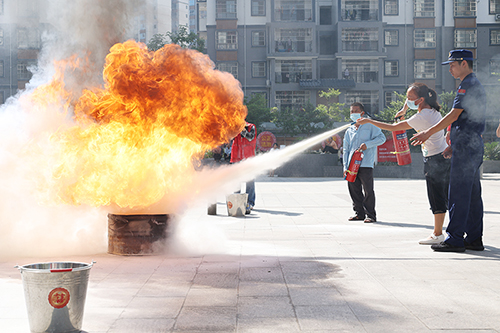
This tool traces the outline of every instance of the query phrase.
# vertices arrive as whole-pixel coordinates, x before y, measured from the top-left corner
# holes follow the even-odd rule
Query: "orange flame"
[[[227,142],[241,131],[245,123],[246,108],[243,104],[243,93],[238,82],[231,74],[213,70],[213,64],[207,56],[196,51],[183,49],[176,45],[168,45],[155,52],[148,51],[146,47],[133,41],[113,45],[108,55],[103,73],[104,87],[85,89],[74,106],[76,126],[56,133],[50,138],[60,146],[60,159],[52,172],[55,190],[60,201],[75,205],[82,204],[101,206],[116,204],[120,207],[133,209],[147,207],[188,185],[190,181],[189,175],[194,169],[192,164],[193,156],[198,156],[206,150]],[[54,77],[53,83],[37,88],[36,95],[52,95],[55,90],[64,90],[64,86],[55,82],[63,80],[60,75]],[[71,94],[58,94],[67,97]]]

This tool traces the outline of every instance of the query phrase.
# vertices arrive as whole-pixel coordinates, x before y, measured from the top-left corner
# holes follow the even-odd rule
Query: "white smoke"
[[[64,82],[72,90],[78,92],[87,87],[99,84],[102,79],[102,72],[105,56],[112,45],[127,38],[135,1],[111,0],[102,1],[98,0],[49,0],[41,7],[40,20],[47,29],[42,32],[42,48],[33,77],[25,89],[7,100],[0,110],[0,183],[2,187],[0,198],[0,258],[31,256],[53,256],[104,252],[106,248],[106,212],[96,208],[65,206],[47,206],[40,203],[36,196],[37,188],[34,179],[43,175],[38,174],[37,162],[50,158],[54,153],[48,141],[51,134],[60,127],[71,125],[71,115],[66,114],[61,103],[52,103],[46,106],[32,102],[29,98],[37,86],[48,83],[54,73],[53,61],[67,58],[73,54],[84,60],[83,70],[72,72]]]

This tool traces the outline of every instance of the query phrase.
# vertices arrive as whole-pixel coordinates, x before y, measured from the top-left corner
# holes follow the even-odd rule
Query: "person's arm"
[[[497,138],[498,137],[500,137],[500,123],[496,131]]]
[[[409,125],[408,125],[407,121],[403,121],[398,123],[390,124],[378,121],[368,118],[361,118],[357,120],[357,124],[362,125],[368,123],[369,123],[381,129],[390,131],[407,130],[413,128]]]
[[[463,109],[458,109],[454,108],[436,124],[428,129],[415,134],[410,140],[413,146],[420,145],[426,141],[430,136],[438,132],[447,128],[451,124],[458,119],[458,118],[463,111]]]

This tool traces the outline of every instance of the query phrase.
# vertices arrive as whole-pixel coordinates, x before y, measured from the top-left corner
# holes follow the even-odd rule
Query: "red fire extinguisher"
[[[351,158],[347,172],[345,179],[350,182],[354,182],[358,173],[364,155],[362,151],[358,149],[353,154]]]
[[[412,162],[410,150],[407,135],[405,130],[398,131],[392,131],[393,140],[396,152],[397,161],[400,166],[409,164]]]

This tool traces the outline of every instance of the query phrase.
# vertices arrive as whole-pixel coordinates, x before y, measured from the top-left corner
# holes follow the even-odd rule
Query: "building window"
[[[265,16],[266,14],[266,1],[264,0],[252,0],[251,3],[251,15],[254,16]]]
[[[350,105],[355,102],[359,102],[363,104],[365,111],[373,115],[373,111],[379,110],[379,91],[347,91],[345,97],[346,105]]]
[[[39,48],[39,33],[37,29],[20,28],[17,31],[18,48],[21,49],[28,49],[35,48],[35,49]]]
[[[216,18],[219,19],[233,19],[237,18],[237,4],[236,0],[217,0],[216,5]]]
[[[415,29],[414,32],[414,48],[435,48],[436,46],[436,33],[435,29]]]
[[[385,99],[385,107],[389,107],[393,106],[390,104],[397,101],[397,95],[395,91],[389,92],[391,91],[386,91],[384,95]]]
[[[455,31],[454,38],[455,38],[454,42],[455,48],[473,48],[477,47],[477,30],[475,29],[455,29]]]
[[[4,61],[2,60],[0,60],[0,77],[4,77]]]
[[[3,104],[5,100],[4,93],[4,91],[0,91],[0,104]]]
[[[217,49],[222,50],[235,50],[238,48],[237,39],[237,31],[218,31],[217,34]]]
[[[379,10],[379,0],[342,0],[341,3],[340,15],[342,21],[374,21],[378,20]]]
[[[500,45],[500,29],[491,29],[490,32],[490,45]]]
[[[312,60],[276,60],[275,67],[275,83],[298,83],[302,79],[312,79]]]
[[[384,33],[384,46],[398,46],[399,44],[399,31],[397,30],[385,30]]]
[[[320,25],[331,25],[332,23],[332,6],[320,6]]]
[[[398,61],[385,61],[385,76],[388,77],[394,77],[399,75],[398,72]]]
[[[434,0],[415,0],[414,5],[414,16],[417,17],[434,17],[435,15],[435,5]]]
[[[31,63],[18,63],[17,66],[17,79],[20,81],[28,81],[30,80],[32,76],[32,72],[28,69],[35,65]]]
[[[457,17],[475,17],[476,15],[476,0],[454,0],[454,16]]]
[[[496,76],[500,75],[500,59],[491,59],[489,63],[490,71],[490,75],[494,75]]]
[[[253,31],[252,34],[252,46],[264,46],[266,45],[265,40],[265,32],[264,30],[262,31]]]
[[[303,22],[304,21],[312,21],[312,5],[313,1],[299,0],[274,0],[274,11],[275,21]]]
[[[363,83],[378,82],[378,60],[342,60],[342,72],[343,74],[347,68],[349,73],[349,78],[357,83]]]
[[[384,15],[398,15],[398,0],[384,0]]]
[[[436,75],[436,61],[434,60],[415,60],[414,63],[414,78],[419,79],[435,79]]]
[[[342,30],[342,51],[378,51],[378,29],[360,28],[346,28]]]
[[[261,77],[266,77],[266,62],[264,61],[262,62],[252,62],[252,77],[258,78]]]
[[[4,0],[0,0],[0,15],[3,15],[4,11]],[[2,102],[3,104],[3,99]]]
[[[217,63],[217,69],[220,71],[228,72],[232,74],[237,80],[238,76],[238,63],[236,62],[219,62],[221,63]]]
[[[308,28],[297,29],[293,29],[277,28],[274,33],[275,45],[275,52],[312,52],[312,44],[313,38],[312,33],[312,29]]]
[[[500,14],[500,0],[489,0],[489,13],[492,14]]]
[[[304,106],[308,103],[310,99],[310,95],[309,91],[277,91],[275,95],[275,100],[276,106],[281,110],[288,108],[288,109],[292,109],[297,110]]]
[[[4,44],[4,30],[2,29],[0,29],[0,46],[3,46]]]

